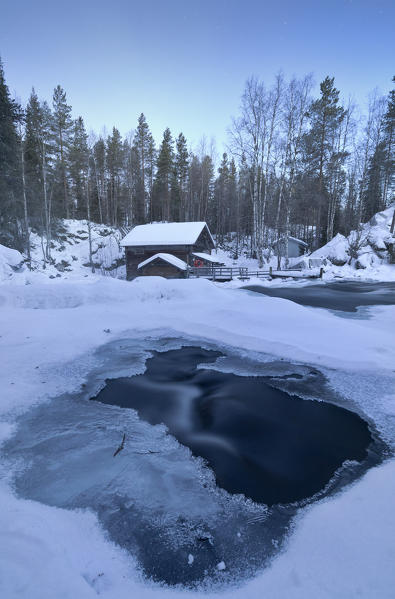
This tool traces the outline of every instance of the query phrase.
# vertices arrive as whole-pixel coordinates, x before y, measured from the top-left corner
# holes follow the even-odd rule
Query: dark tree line
[[[371,96],[368,114],[363,120],[357,119],[355,106],[343,106],[333,79],[328,77],[321,83],[319,98],[312,98],[312,76],[286,82],[280,74],[270,88],[255,78],[248,79],[241,101],[240,114],[229,129],[229,148],[216,168],[214,155],[202,143],[199,151],[191,152],[183,133],[174,139],[170,130],[165,129],[159,148],[155,143],[144,115],[140,115],[134,134],[124,138],[116,128],[105,138],[87,134],[82,117],[74,118],[65,91],[58,85],[54,90],[51,105],[39,99],[34,89],[25,108],[11,99],[0,63],[0,243],[20,249],[30,258],[30,231],[35,230],[41,237],[45,260],[51,260],[50,248],[59,220],[64,218],[83,219],[126,229],[138,224],[155,221],[206,220],[220,242],[227,240],[231,233],[236,241],[236,253],[248,238],[251,254],[263,262],[268,245],[293,234],[316,247],[330,240],[338,232],[347,233],[391,203],[394,192],[394,115],[395,90],[386,98]]]

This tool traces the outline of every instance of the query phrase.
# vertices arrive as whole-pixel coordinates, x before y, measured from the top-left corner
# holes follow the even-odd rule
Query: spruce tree
[[[0,243],[11,246],[16,246],[23,250],[23,238],[20,223],[22,203],[21,198],[21,175],[19,161],[17,125],[21,119],[21,110],[18,104],[11,99],[5,80],[3,66],[0,59]]]

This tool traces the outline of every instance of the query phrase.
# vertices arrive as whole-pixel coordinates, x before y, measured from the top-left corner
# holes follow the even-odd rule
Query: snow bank
[[[339,233],[334,238],[324,246],[315,251],[309,257],[313,259],[318,258],[326,258],[331,261],[334,265],[341,266],[347,263],[350,257],[348,253],[349,243],[346,237]]]
[[[349,277],[369,278],[375,280],[395,280],[395,265],[390,265],[390,256],[389,249],[391,245],[395,243],[395,237],[389,232],[395,208],[393,206],[373,216],[369,222],[362,225],[359,231],[352,231],[347,238],[339,233],[328,243],[311,254],[308,258],[319,258],[330,263],[325,265],[326,278],[335,275]],[[357,272],[363,270],[363,274]],[[340,269],[335,267],[345,267]]]
[[[160,329],[230,345],[254,351],[261,351],[292,360],[296,359],[330,367],[350,368],[351,370],[392,368],[395,361],[395,349],[391,332],[368,330],[358,321],[340,319],[329,312],[318,311],[278,298],[250,295],[234,290],[221,288],[204,279],[168,280],[157,277],[141,277],[131,283],[105,278],[84,283],[60,282],[53,281],[28,287],[6,286],[0,289],[0,303],[6,315],[6,309],[25,308],[5,318],[4,326],[9,329],[10,318],[29,329],[32,309],[37,310],[33,319],[44,327],[49,316],[47,311],[67,310],[67,329],[60,313],[51,317],[51,335],[56,330],[60,338],[68,335],[72,325],[78,333],[83,328],[82,342],[89,347],[89,331],[97,330],[97,322],[105,324],[106,328],[116,326],[114,332],[120,334],[127,329],[141,330]]]
[[[0,281],[10,278],[17,269],[21,269],[24,259],[22,255],[17,250],[9,248],[5,246],[0,244]]]

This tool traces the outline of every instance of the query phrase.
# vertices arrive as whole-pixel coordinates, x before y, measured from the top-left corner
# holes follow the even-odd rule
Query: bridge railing
[[[198,278],[202,277],[204,278],[221,279],[231,279],[234,277],[241,276],[241,274],[248,273],[248,269],[244,268],[226,267],[188,267],[188,277],[194,277]]]
[[[289,268],[287,269],[275,270],[271,267],[265,270],[250,271],[247,267],[233,267],[204,266],[200,267],[188,267],[187,273],[187,277],[196,278],[208,278],[214,280],[230,280],[234,278],[247,279],[252,277],[263,278],[271,276],[276,277],[292,277],[293,274],[301,272],[301,269]],[[322,275],[322,268],[319,275],[314,274],[302,276],[304,278],[315,278]]]

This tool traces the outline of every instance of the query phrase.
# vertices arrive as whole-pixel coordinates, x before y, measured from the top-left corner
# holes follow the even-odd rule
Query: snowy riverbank
[[[13,285],[10,281],[0,287],[0,348],[6,359],[2,361],[0,378],[3,391],[0,434],[2,442],[13,434],[15,417],[40,402],[80,389],[90,371],[99,366],[95,351],[108,341],[133,337],[136,341],[172,337],[236,348],[239,354],[265,360],[267,356],[314,365],[324,372],[332,385],[375,424],[388,443],[395,447],[393,382],[395,307],[370,308],[371,320],[352,320],[341,318],[327,311],[304,307],[282,299],[257,296],[236,290],[222,288],[204,280],[166,280],[158,278],[142,278],[130,283],[105,277],[63,280],[38,278],[29,285]],[[285,549],[266,570],[239,589],[229,587],[222,592],[228,598],[265,596],[269,598],[390,597],[395,583],[393,567],[395,526],[392,514],[395,466],[393,460],[369,471],[362,479],[338,495],[301,511]],[[108,541],[94,514],[84,511],[70,511],[16,498],[9,486],[10,472],[3,470],[1,488],[1,527],[6,550],[1,564],[0,587],[3,596],[12,599],[21,596],[40,599],[51,598],[61,590],[63,598],[100,596],[121,599],[135,593],[140,597],[200,597],[200,593],[177,589],[165,589],[142,582],[131,557]]]

